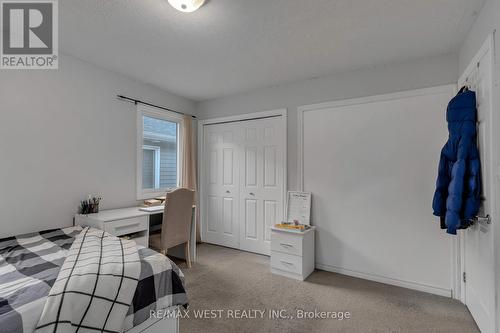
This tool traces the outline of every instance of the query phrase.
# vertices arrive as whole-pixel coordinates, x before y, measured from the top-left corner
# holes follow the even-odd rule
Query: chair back
[[[190,240],[192,215],[192,209],[194,202],[194,191],[184,188],[178,188],[166,194],[165,207],[162,224],[161,238],[162,248],[167,249],[185,243]]]

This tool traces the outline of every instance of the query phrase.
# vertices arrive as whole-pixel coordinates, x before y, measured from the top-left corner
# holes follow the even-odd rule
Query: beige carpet
[[[332,273],[323,271],[315,271],[304,283],[270,274],[268,257],[206,244],[198,246],[198,259],[191,269],[187,269],[184,263],[179,264],[186,276],[188,296],[190,301],[189,318],[180,319],[180,333],[196,332],[361,332],[479,332],[467,308],[459,302],[447,298]],[[297,314],[297,309],[309,311],[317,310],[334,312],[349,311],[352,318],[343,320],[329,319],[301,319],[291,318]],[[237,319],[227,318],[231,310],[265,310],[264,319]],[[195,313],[200,310],[221,310],[221,318],[209,319],[195,318]],[[268,319],[268,310],[286,310],[287,319]],[[213,312],[217,317],[219,313]]]

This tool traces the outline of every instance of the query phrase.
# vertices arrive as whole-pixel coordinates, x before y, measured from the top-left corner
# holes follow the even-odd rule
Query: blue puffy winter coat
[[[441,228],[446,229],[448,234],[456,234],[456,230],[466,228],[470,225],[470,221],[478,212],[481,203],[480,176],[480,165],[479,154],[476,143],[476,124],[477,120],[475,92],[463,88],[450,102],[447,109],[446,118],[448,123],[449,137],[441,152],[437,182],[433,202],[434,215],[441,217]]]

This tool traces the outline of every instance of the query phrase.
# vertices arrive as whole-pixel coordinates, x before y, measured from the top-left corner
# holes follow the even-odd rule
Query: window
[[[143,145],[143,151],[142,174],[142,189],[160,189],[160,163],[161,159],[160,155],[161,151],[161,147],[155,146]]]
[[[182,120],[179,116],[163,110],[141,105],[138,105],[138,111],[137,126],[138,130],[137,141],[137,200],[152,198],[163,195],[170,189],[179,186],[179,181],[180,177],[179,173],[180,141],[180,124]]]

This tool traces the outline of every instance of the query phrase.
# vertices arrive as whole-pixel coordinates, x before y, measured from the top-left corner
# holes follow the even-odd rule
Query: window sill
[[[137,200],[142,200],[153,199],[157,197],[163,196],[167,195],[165,194],[171,189],[163,189],[161,190],[149,192],[145,192],[137,193]]]

